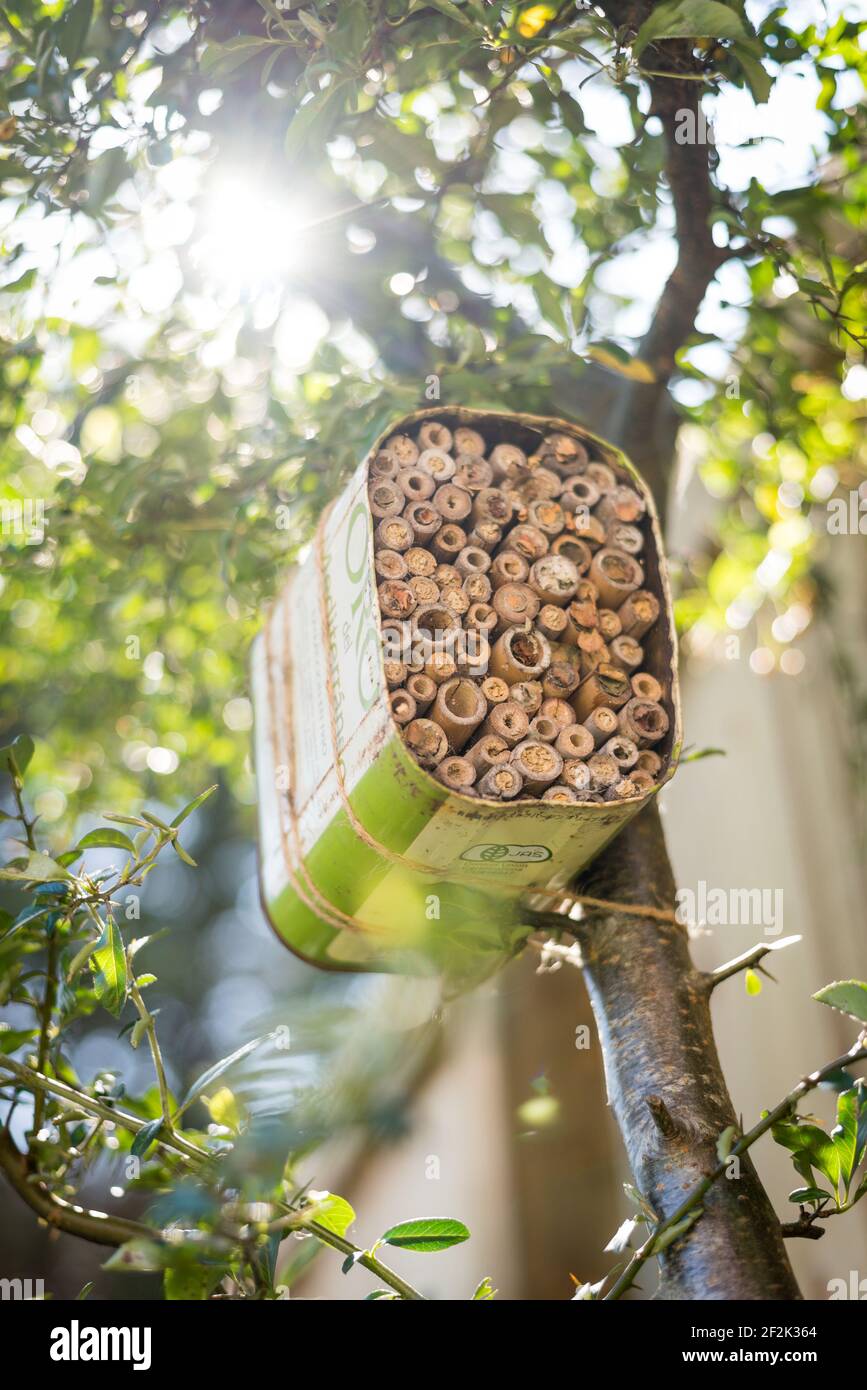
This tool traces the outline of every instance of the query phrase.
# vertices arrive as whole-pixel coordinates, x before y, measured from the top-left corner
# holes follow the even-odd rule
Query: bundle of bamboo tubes
[[[490,449],[477,429],[425,419],[415,435],[394,434],[370,462],[368,479],[385,668],[393,716],[416,760],[452,791],[493,800],[538,799],[560,803],[618,801],[647,795],[664,769],[655,747],[668,733],[670,721],[664,674],[647,671],[642,640],[660,616],[660,597],[646,586],[642,558],[647,533],[645,501],[626,476],[591,456],[582,441],[564,433],[550,433],[531,456],[515,444],[500,441]]]

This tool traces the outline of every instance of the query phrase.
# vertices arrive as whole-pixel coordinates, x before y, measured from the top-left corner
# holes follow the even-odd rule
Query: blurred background
[[[215,779],[221,790],[189,824],[196,871],[174,860],[147,878],[136,935],[168,930],[147,949],[171,1087],[177,1092],[210,1063],[267,1029],[287,1027],[292,1045],[264,1049],[231,1083],[251,1115],[290,1117],[313,1094],[329,1096],[331,1124],[298,1160],[297,1177],[352,1201],[360,1245],[409,1216],[456,1216],[473,1238],[431,1260],[397,1251],[391,1263],[433,1297],[468,1297],[486,1274],[504,1298],[563,1298],[611,1265],[603,1248],[628,1213],[622,1148],[606,1102],[600,1054],[579,970],[543,971],[529,952],[480,990],[443,1008],[422,982],[322,974],[290,956],[267,927],[258,898],[247,654],[265,604],[308,541],[313,520],[390,417],[441,400],[590,417],[589,400],[635,377],[638,346],[676,254],[658,130],[639,74],[589,81],[606,50],[601,30],[556,53],[557,83],[528,61],[489,108],[485,96],[511,61],[463,48],[449,25],[354,74],[354,107],[291,121],[315,54],[288,43],[269,5],[15,5],[0,41],[0,422],[2,742],[28,731],[38,743],[27,783],[41,833],[58,853],[110,811],[172,813]],[[783,935],[803,939],[770,961],[778,982],[749,997],[735,978],[714,999],[716,1035],[736,1109],[748,1125],[802,1075],[849,1046],[851,1028],[809,996],[832,978],[867,978],[864,788],[867,757],[867,556],[858,525],[865,473],[863,92],[865,63],[852,5],[798,0],[785,11],[750,3],[774,86],[762,104],[731,65],[705,104],[715,126],[714,176],[734,211],[719,226],[762,233],[762,249],[722,266],[677,365],[661,438],[668,476],[668,543],[681,625],[686,744],[725,753],[684,765],[660,798],[678,885],[781,893]],[[158,1277],[102,1271],[106,1251],[51,1234],[0,1184],[0,1277],[41,1277],[54,1297],[158,1297]],[[829,1279],[867,1276],[867,1202],[812,1242],[789,1242],[805,1296],[827,1298]],[[77,1024],[67,1052],[78,1076],[122,1075],[128,1094],[151,1086],[150,1061],[99,1012]],[[297,1297],[364,1298],[374,1281],[294,1239],[283,1254]],[[719,965],[762,939],[763,927],[694,923],[698,965]],[[308,10],[351,67],[373,7],[349,4]],[[83,1195],[97,1208],[141,1209],[108,1150],[89,1168]],[[782,1218],[796,1177],[784,1152],[765,1142],[755,1159]],[[831,1123],[833,1096],[818,1092],[812,1108]],[[847,328],[829,315],[829,275]],[[830,524],[838,500],[850,523]],[[0,1025],[23,1026],[14,1006]]]

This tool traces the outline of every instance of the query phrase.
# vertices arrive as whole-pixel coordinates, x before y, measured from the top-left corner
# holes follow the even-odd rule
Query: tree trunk
[[[609,1099],[619,1123],[637,1186],[660,1218],[671,1214],[705,1173],[717,1165],[716,1143],[720,1132],[737,1121],[721,1070],[711,1028],[708,981],[692,964],[684,928],[623,913],[591,912],[574,927],[581,945],[584,970],[602,1045]],[[777,1217],[747,1155],[742,1158],[738,1177],[722,1178],[707,1194],[701,1219],[661,1257],[660,1299],[791,1300],[801,1297],[786,1254]],[[675,889],[657,809],[654,805],[635,819],[581,879],[580,892],[609,900],[673,908]]]

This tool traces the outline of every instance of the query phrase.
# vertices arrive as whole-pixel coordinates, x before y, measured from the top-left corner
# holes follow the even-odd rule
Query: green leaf
[[[165,1266],[165,1252],[156,1242],[141,1238],[134,1238],[118,1248],[104,1264],[102,1268],[108,1270],[134,1272],[152,1272],[162,1270]]]
[[[304,1208],[304,1214],[328,1231],[343,1237],[356,1218],[356,1213],[350,1204],[340,1196],[326,1192],[311,1193],[307,1194],[310,1199],[310,1205]]]
[[[807,1122],[796,1123],[784,1121],[772,1126],[772,1137],[779,1143],[794,1153],[801,1161],[800,1167],[796,1162],[798,1171],[809,1178],[809,1172],[804,1174],[804,1163],[821,1171],[836,1189],[841,1173],[840,1155],[831,1137],[818,1126]]]
[[[744,975],[746,993],[751,996],[756,996],[760,994],[762,990],[762,982],[758,974],[753,969],[748,968]]]
[[[468,1228],[461,1222],[451,1219],[413,1219],[391,1227],[380,1238],[380,1243],[385,1243],[400,1248],[424,1253],[442,1250],[467,1240],[470,1236]]]
[[[138,1157],[144,1157],[159,1135],[164,1123],[162,1115],[144,1125],[135,1136],[131,1145],[131,1153]]]
[[[298,159],[311,142],[322,144],[328,138],[332,126],[338,115],[338,96],[342,104],[344,95],[343,90],[347,83],[347,79],[335,80],[329,86],[320,91],[302,106],[298,107],[286,133],[284,145],[286,155],[293,160]]]
[[[486,1301],[493,1300],[497,1292],[493,1287],[490,1277],[486,1276],[480,1281],[475,1290],[472,1297],[472,1301]]]
[[[102,934],[92,957],[95,976],[95,992],[100,1003],[111,1013],[117,1017],[127,998],[127,976],[126,959],[121,936],[113,917],[110,913],[105,920]]]
[[[862,1109],[864,1102],[864,1083],[838,1094],[836,1115],[837,1123],[831,1133],[831,1138],[839,1155],[841,1176],[847,1195],[856,1169],[863,1153],[865,1118]]]
[[[664,1250],[681,1236],[687,1232],[703,1213],[703,1207],[698,1207],[689,1213],[681,1220],[661,1233],[654,1242],[652,1254],[656,1255]]]
[[[8,761],[8,756],[11,754],[19,774],[23,776],[32,758],[34,751],[34,743],[31,737],[27,735],[19,735],[11,743],[0,748],[0,760]],[[16,287],[12,285],[8,285],[3,288],[9,290]],[[27,273],[35,277],[35,271]]]
[[[196,861],[190,856],[177,839],[173,838],[172,842],[172,846],[175,852],[182,862],[193,868],[197,867]]]
[[[733,45],[733,52],[743,72],[746,83],[754,100],[758,104],[767,103],[773,86],[773,79],[764,68],[751,43],[736,42]]]
[[[818,1202],[822,1200],[833,1200],[832,1194],[813,1186],[799,1188],[792,1191],[788,1196],[788,1201],[801,1205],[811,1202]]]
[[[56,880],[67,880],[71,877],[56,861],[46,854],[31,850],[22,862],[14,861],[0,870],[0,879],[46,883]]]
[[[13,1052],[33,1039],[37,1034],[38,1030],[34,1029],[17,1030],[6,1027],[0,1027],[0,1054],[9,1055]]]
[[[481,39],[483,35],[472,21],[458,5],[449,0],[430,0],[430,5],[446,17],[461,25],[464,29],[468,29]]]
[[[728,1158],[734,1143],[737,1131],[736,1126],[732,1125],[725,1128],[719,1135],[716,1148],[718,1160],[722,1163]]]
[[[201,793],[184,807],[171,822],[171,828],[176,829],[217,790],[217,784],[214,784]]]
[[[665,38],[702,37],[746,41],[751,37],[738,13],[716,0],[667,0],[662,4],[656,6],[640,28],[632,47],[633,57],[638,58],[648,44]]]
[[[252,59],[260,56],[274,47],[274,41],[268,38],[261,38],[254,35],[240,35],[222,43],[209,43],[204,50],[200,64],[201,71],[212,76],[225,76],[235,71]]]
[[[56,29],[58,50],[71,64],[81,55],[87,37],[93,16],[94,5],[93,0],[72,0],[72,3],[67,5],[61,21]]]
[[[205,1071],[192,1085],[179,1105],[174,1118],[176,1119],[188,1109],[216,1079],[222,1075],[233,1065],[251,1052],[269,1038],[272,1034],[265,1034],[247,1043]]]
[[[78,843],[76,847],[76,853],[89,848],[106,847],[120,848],[130,854],[134,854],[134,846],[130,838],[121,831],[108,828],[102,828],[87,833]]]
[[[688,752],[680,758],[680,763],[683,764],[702,760],[709,757],[722,756],[727,756],[727,750],[715,747],[707,747]]]
[[[814,999],[851,1016],[863,1023],[867,1023],[867,984],[857,980],[831,982],[812,996]]]
[[[226,1272],[225,1267],[211,1266],[204,1264],[189,1264],[181,1267],[169,1268],[164,1273],[164,1296],[167,1301],[202,1301],[207,1299]]]

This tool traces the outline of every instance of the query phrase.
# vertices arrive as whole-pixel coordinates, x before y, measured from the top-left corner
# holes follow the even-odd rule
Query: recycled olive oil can
[[[622,453],[579,426],[559,419],[458,408],[432,408],[398,419],[383,433],[321,522],[316,543],[303,563],[291,571],[254,644],[251,660],[259,818],[261,894],[266,914],[280,939],[306,961],[330,969],[440,975],[447,993],[458,993],[487,977],[507,961],[532,929],[532,907],[550,904],[532,891],[563,889],[660,789],[617,802],[581,805],[540,801],[492,802],[450,791],[413,759],[391,715],[383,663],[367,480],[367,462],[393,433],[407,433],[427,419],[478,429],[490,446],[504,439],[532,453],[546,435],[557,430],[583,442],[594,458],[608,464],[646,499],[649,523],[644,562],[648,586],[660,596],[662,614],[645,641],[649,665],[665,677],[671,719],[668,734],[657,750],[664,758],[660,786],[674,774],[682,743],[675,629],[659,524],[652,498],[642,478]]]

